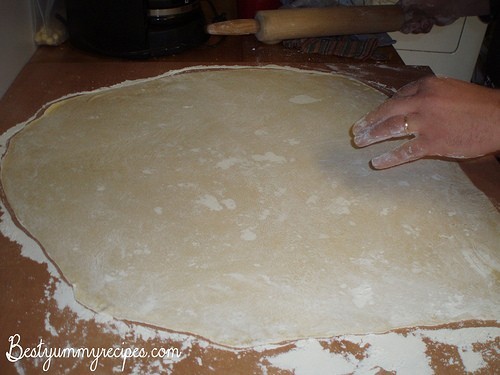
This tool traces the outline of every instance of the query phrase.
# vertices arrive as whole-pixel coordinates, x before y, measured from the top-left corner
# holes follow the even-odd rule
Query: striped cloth
[[[332,55],[353,58],[363,60],[370,58],[379,45],[379,38],[368,38],[361,40],[357,39],[352,36],[334,36],[332,37],[310,38],[287,40],[283,42],[285,48],[298,50],[304,53],[311,53],[325,55]]]

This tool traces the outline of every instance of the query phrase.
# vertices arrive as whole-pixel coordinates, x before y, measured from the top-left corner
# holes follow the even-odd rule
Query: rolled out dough
[[[349,131],[351,124],[386,98],[381,93],[355,80],[331,74],[273,67],[259,68],[236,67],[225,69],[193,69],[86,93],[57,102],[13,137],[3,161],[1,178],[8,202],[20,222],[42,245],[74,288],[76,299],[89,308],[121,318],[197,334],[225,345],[245,346],[305,337],[324,337],[338,334],[378,332],[404,326],[436,324],[467,319],[497,319],[499,315],[499,215],[484,195],[473,186],[454,163],[426,160],[384,171],[371,171],[367,161],[392,145],[385,144],[360,150],[351,147]]]

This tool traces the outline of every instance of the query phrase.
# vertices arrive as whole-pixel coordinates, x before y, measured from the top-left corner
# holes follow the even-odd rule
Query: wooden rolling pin
[[[208,25],[207,32],[213,35],[243,35],[254,34],[259,41],[270,44],[274,44],[287,39],[341,35],[374,33],[396,31],[402,27],[404,19],[401,7],[396,5],[381,5],[379,6],[346,6],[322,8],[301,8],[270,10],[258,11],[254,19],[240,19],[221,22]]]

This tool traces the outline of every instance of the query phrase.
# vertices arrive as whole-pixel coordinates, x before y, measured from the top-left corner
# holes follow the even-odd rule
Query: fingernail
[[[368,132],[364,132],[355,136],[353,140],[354,144],[358,146],[359,147],[361,147],[367,144],[368,140],[366,139],[368,138],[367,135]]]
[[[363,117],[355,123],[354,124],[352,128],[352,131],[354,135],[358,135],[359,133],[363,131],[363,129],[367,126],[367,122],[365,118]]]
[[[373,168],[378,169],[383,169],[389,167],[391,163],[390,162],[392,158],[392,153],[389,152],[373,158],[371,161]]]

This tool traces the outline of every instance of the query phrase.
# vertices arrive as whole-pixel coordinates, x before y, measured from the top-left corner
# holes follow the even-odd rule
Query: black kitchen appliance
[[[208,38],[205,29],[205,18],[200,6],[200,0],[66,0],[67,24],[70,40],[76,47],[106,55],[133,58],[144,58],[154,56],[169,55],[204,43]]]

